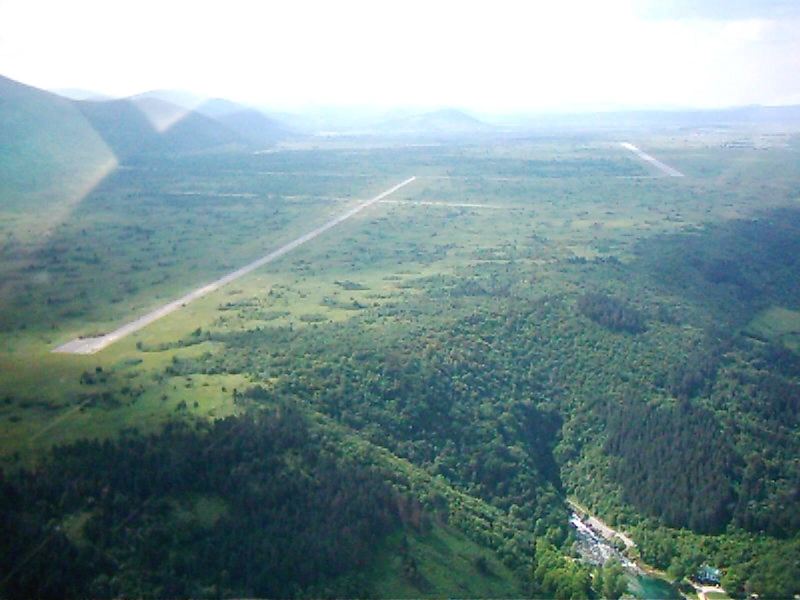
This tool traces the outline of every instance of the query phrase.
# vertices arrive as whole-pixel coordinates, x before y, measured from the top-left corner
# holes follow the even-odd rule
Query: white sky
[[[333,105],[389,106],[457,106],[479,111],[536,111],[800,103],[800,0],[747,1],[569,0],[514,2],[462,2],[402,0],[365,2],[296,0],[280,2],[136,0],[74,1],[0,0],[0,74],[43,88],[84,88],[113,95],[126,95],[157,88],[180,89],[280,108]]]

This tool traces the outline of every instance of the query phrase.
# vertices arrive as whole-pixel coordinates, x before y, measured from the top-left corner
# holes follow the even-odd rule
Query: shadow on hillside
[[[655,237],[640,242],[634,250],[639,260],[634,264],[659,286],[674,295],[708,307],[716,317],[729,324],[741,326],[752,318],[758,311],[773,305],[800,309],[800,207],[784,207],[756,213],[751,219],[740,219],[709,225],[699,230]]]

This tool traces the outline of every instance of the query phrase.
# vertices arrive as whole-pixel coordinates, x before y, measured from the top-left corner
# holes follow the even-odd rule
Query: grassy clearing
[[[367,586],[376,597],[413,598],[461,597],[488,598],[516,598],[524,596],[524,591],[516,581],[515,577],[497,558],[495,554],[469,540],[460,531],[445,525],[436,525],[427,533],[399,533],[389,538],[384,546],[377,551],[377,558],[367,574]]]
[[[788,347],[797,350],[800,346],[800,311],[790,310],[782,307],[774,306],[759,313],[745,328],[745,333],[759,339],[764,339],[784,344]]]

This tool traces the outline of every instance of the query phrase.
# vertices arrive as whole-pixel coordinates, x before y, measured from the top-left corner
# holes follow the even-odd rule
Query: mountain
[[[796,127],[800,125],[800,106],[749,106],[715,109],[675,110],[633,110],[587,113],[508,115],[497,118],[506,126],[520,130],[589,130],[647,128],[727,127],[756,125],[767,126]]]
[[[129,98],[135,102],[147,99],[152,99],[164,102],[188,110],[194,110],[206,101],[205,97],[189,92],[181,90],[163,89],[156,89],[133,95]]]
[[[68,99],[73,100],[95,100],[93,101],[110,100],[114,98],[108,95],[80,88],[61,88],[50,90],[51,92]]]
[[[260,110],[224,99],[216,98],[207,101],[195,108],[197,112],[217,121],[250,142],[256,144],[270,144],[295,134],[294,130],[279,120],[271,118]]]
[[[196,112],[214,119],[250,109],[250,107],[222,98],[212,98],[204,101],[195,108]]]
[[[260,110],[222,98],[207,99],[192,93],[178,90],[153,90],[133,96],[129,99],[162,126],[182,119],[183,115],[193,113],[215,121],[237,136],[240,143],[254,144],[259,146],[272,144],[293,134],[293,130],[278,121],[269,117]],[[201,129],[207,129],[208,122]]]
[[[457,109],[441,109],[435,111],[389,120],[377,127],[382,132],[394,134],[450,135],[460,135],[491,132],[493,127]]]
[[[222,124],[206,116],[156,98],[138,96],[119,100],[100,102],[83,101],[78,103],[78,108],[119,157],[128,158],[141,153],[165,153],[174,154],[199,152],[242,145],[244,141],[240,136]]]
[[[116,155],[74,102],[57,95],[0,76],[0,209],[6,215],[8,211],[17,211],[37,230],[46,229],[50,221],[57,220],[60,211],[79,199],[116,165]],[[47,215],[39,215],[36,207],[47,207]]]

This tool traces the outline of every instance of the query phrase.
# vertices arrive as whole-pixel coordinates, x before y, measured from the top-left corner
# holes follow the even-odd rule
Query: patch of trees
[[[764,427],[764,407],[773,405],[750,391],[771,369],[757,346],[729,342],[716,333],[698,342],[667,319],[648,336],[614,335],[616,323],[645,323],[641,316],[628,319],[624,301],[605,295],[588,302],[612,326],[588,327],[565,295],[553,295],[534,300],[514,294],[494,297],[490,307],[482,298],[452,295],[467,280],[454,276],[447,280],[418,280],[425,293],[407,301],[369,309],[351,321],[310,328],[266,327],[213,335],[227,350],[184,368],[246,373],[266,387],[238,395],[242,403],[268,404],[284,399],[305,403],[423,469],[517,517],[539,536],[565,522],[560,496],[562,475],[572,478],[569,486],[580,494],[603,494],[609,504],[616,503],[617,485],[628,505],[621,508],[625,520],[651,515],[673,526],[716,533],[732,524],[781,536],[798,529],[781,506],[795,505],[790,464],[797,452],[779,450],[790,440],[788,431]],[[681,401],[676,405],[662,398],[658,407],[628,402],[613,409],[604,398],[642,393],[661,399],[664,388]],[[738,457],[754,452],[771,456],[767,467],[744,477],[745,467]],[[707,325],[706,315],[695,303],[680,304],[681,322]],[[505,272],[483,269],[481,282],[495,275],[500,287],[523,278],[510,265]],[[602,445],[613,460],[597,458],[597,479],[571,475],[587,472]],[[785,414],[794,404],[774,393],[775,414]],[[654,550],[668,568],[675,548]],[[700,397],[715,413],[690,403]],[[793,369],[789,355],[781,369]],[[739,369],[747,373],[740,383],[736,379]]]
[[[800,592],[800,564],[797,559],[800,554],[800,539],[780,541],[763,536],[758,537],[738,535],[724,536],[694,536],[685,531],[675,531],[645,523],[633,533],[643,560],[649,564],[666,570],[669,576],[677,579],[695,574],[702,564],[712,564],[722,569],[721,585],[733,598],[747,598],[753,593],[765,598],[791,598]]]
[[[597,569],[594,575],[592,583],[592,587],[600,593],[600,597],[609,600],[617,600],[623,596],[628,590],[628,580],[624,569],[619,561],[615,559],[611,559],[601,568]]]
[[[534,597],[551,598],[559,600],[570,600],[592,597],[590,572],[588,568],[575,561],[568,559],[553,545],[545,538],[539,538],[536,543],[531,572],[534,593]]]
[[[3,574],[0,595],[11,598],[56,597],[198,597],[243,596],[274,597],[364,595],[356,570],[370,562],[377,543],[400,525],[398,496],[375,470],[340,459],[294,409],[283,404],[273,411],[249,417],[229,418],[198,427],[172,423],[159,435],[128,434],[116,441],[84,441],[57,448],[42,467],[0,476],[0,570]],[[216,514],[205,516],[192,508],[194,499],[215,498]]]
[[[778,374],[787,377],[800,377],[800,355],[788,349],[783,345],[774,343],[769,343],[760,348],[760,367],[766,369],[773,370]]]
[[[674,396],[680,399],[685,400],[708,394],[713,386],[719,365],[720,357],[717,353],[700,350],[687,355],[684,360],[671,364],[666,380],[666,389]]]
[[[776,425],[791,425],[797,422],[800,412],[800,385],[794,381],[767,371],[738,371],[735,375],[737,383],[748,389],[749,395],[743,395],[739,406],[748,412]]]
[[[787,538],[800,531],[800,514],[795,510],[787,510],[786,508],[800,505],[800,470],[796,467],[787,473],[780,463],[763,456],[758,451],[748,457],[743,471],[738,500],[734,514],[735,523],[742,528],[756,532],[765,532],[771,536]]]
[[[617,298],[600,293],[586,293],[578,301],[577,306],[580,313],[602,326],[612,331],[625,332],[635,334],[644,332],[646,328],[645,318],[639,311]]]
[[[705,396],[710,393],[716,380],[718,370],[722,361],[723,354],[730,349],[732,343],[731,339],[721,340],[714,336],[706,336],[702,343],[671,362],[665,378],[664,387],[674,396],[682,400],[688,400],[700,396]]]
[[[727,441],[713,413],[685,402],[675,406],[657,407],[641,401],[628,400],[615,409],[608,420],[608,437],[604,451],[618,459],[611,473],[622,487],[624,498],[645,514],[657,517],[670,527],[686,527],[701,533],[719,533],[730,523],[735,500],[733,482],[737,460],[735,451]]]

